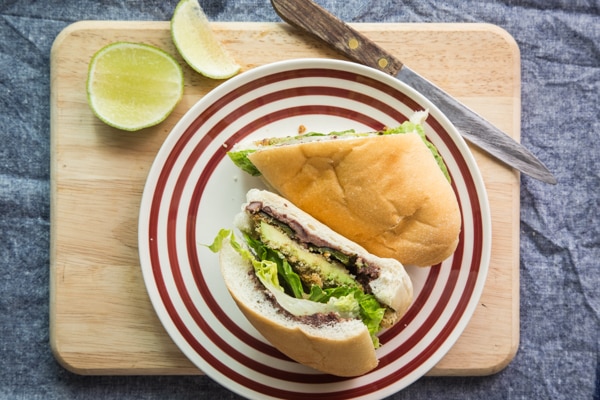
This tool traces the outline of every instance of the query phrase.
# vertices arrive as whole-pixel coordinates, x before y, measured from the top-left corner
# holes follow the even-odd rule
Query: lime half
[[[174,43],[182,57],[194,70],[207,77],[214,79],[226,79],[240,72],[240,66],[224,47],[214,34],[207,18],[197,0],[181,0],[176,7],[171,22],[171,34]]]
[[[101,48],[92,58],[89,65],[87,83],[87,96],[90,107],[96,116],[108,125],[124,130],[133,131],[156,125],[164,120],[172,111],[183,96],[183,74],[180,66],[174,58],[162,50],[150,45],[125,42],[116,42]]]

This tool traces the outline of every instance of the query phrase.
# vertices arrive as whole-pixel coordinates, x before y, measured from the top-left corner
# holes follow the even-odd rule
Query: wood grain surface
[[[50,276],[50,339],[53,352],[63,367],[80,374],[201,374],[170,339],[156,316],[144,286],[137,250],[137,223],[140,200],[147,173],[160,146],[178,119],[206,93],[221,83],[200,76],[185,65],[172,44],[168,22],[83,21],[69,26],[57,38],[51,52],[51,249]],[[501,28],[484,24],[395,24],[353,24],[354,28],[389,50],[408,66],[439,85],[516,139],[520,136],[520,56],[515,41]],[[492,213],[493,244],[490,269],[482,298],[467,328],[447,355],[430,371],[430,375],[482,375],[495,373],[508,364],[517,351],[519,338],[519,174],[476,149],[472,149],[484,178]],[[177,58],[184,68],[185,82],[184,97],[170,117],[158,126],[138,132],[121,132],[105,125],[94,117],[86,102],[85,83],[88,63],[93,53],[108,43],[121,40],[141,42],[159,46]],[[342,58],[324,45],[283,23],[212,23],[215,33],[245,70],[270,62],[294,58],[317,57]]]

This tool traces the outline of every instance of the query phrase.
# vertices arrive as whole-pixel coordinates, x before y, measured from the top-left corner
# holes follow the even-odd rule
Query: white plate
[[[304,59],[269,64],[241,74],[223,83],[195,104],[173,129],[160,150],[149,173],[142,200],[139,221],[139,248],[144,280],[153,305],[163,325],[184,354],[206,374],[230,390],[249,398],[317,399],[382,398],[406,387],[429,371],[450,349],[469,321],[482,292],[489,264],[491,243],[491,225],[488,201],[480,173],[470,151],[451,123],[423,96],[390,76],[354,63],[322,59]],[[200,244],[210,244],[220,228],[231,228],[233,218],[245,200],[245,193],[252,187],[264,187],[259,179],[250,177],[235,167],[226,154],[233,144],[244,139],[294,134],[301,124],[309,131],[358,130],[375,130],[400,124],[415,111],[429,108],[430,115],[425,124],[426,133],[447,163],[463,216],[463,227],[458,247],[453,256],[434,268],[407,268],[415,286],[415,301],[403,319],[380,337],[383,346],[376,351],[381,362],[374,371],[358,378],[341,378],[319,373],[289,360],[271,346],[254,330],[234,304],[221,278],[217,256]]]

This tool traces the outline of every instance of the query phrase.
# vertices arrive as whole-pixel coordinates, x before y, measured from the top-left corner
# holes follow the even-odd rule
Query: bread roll
[[[378,256],[395,258],[405,265],[427,266],[437,264],[451,255],[457,247],[461,224],[461,215],[456,197],[451,186],[437,164],[430,151],[417,133],[341,138],[278,146],[260,147],[248,156],[269,186],[326,225]]]
[[[220,249],[220,266],[225,283],[235,302],[251,324],[275,347],[293,360],[326,373],[341,376],[359,376],[371,370],[378,365],[373,339],[367,327],[358,316],[344,315],[329,309],[325,312],[312,312],[312,306],[297,310],[280,300],[283,292],[274,293],[272,288],[266,288],[256,274],[252,262],[231,245],[231,236],[227,237]],[[396,322],[407,310],[412,300],[413,290],[411,280],[400,262],[393,259],[384,259],[370,254],[363,248],[338,234],[303,211],[287,200],[271,192],[252,189],[247,194],[247,202],[242,207],[242,212],[235,217],[234,224],[240,231],[252,236],[260,223],[265,213],[278,220],[275,226],[286,225],[282,231],[291,232],[289,236],[314,251],[314,247],[325,248],[351,257],[353,265],[361,265],[355,273],[356,279],[380,304],[388,309],[382,325],[389,326]],[[248,249],[246,243],[241,240],[243,248]],[[292,265],[299,261],[289,259]],[[317,303],[319,307],[325,307],[324,303]],[[298,302],[307,302],[305,298]]]

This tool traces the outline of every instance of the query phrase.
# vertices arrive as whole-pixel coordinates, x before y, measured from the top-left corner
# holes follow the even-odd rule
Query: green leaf
[[[212,244],[207,246],[212,252],[216,253],[220,251],[222,247],[223,243],[224,240],[229,236],[231,236],[231,238],[234,238],[233,232],[231,230],[225,229],[221,229],[218,233],[214,240]]]
[[[256,168],[248,158],[248,154],[255,152],[257,150],[252,149],[248,150],[242,150],[234,152],[229,152],[227,153],[230,158],[234,163],[237,166],[244,171],[253,176],[259,176],[261,175],[260,171]]]
[[[376,334],[381,328],[381,322],[385,313],[385,308],[382,307],[374,296],[359,292],[354,294],[361,297],[358,299],[360,312],[360,318],[367,327],[371,335],[375,347],[379,347],[379,340]]]
[[[231,230],[221,228],[212,244],[207,246],[211,251],[216,252],[220,251],[224,241],[228,238],[232,247],[246,260],[251,262],[258,277],[268,287],[282,292],[293,293],[290,297],[302,300],[306,299],[318,303],[327,304],[330,308],[349,318],[359,317],[367,327],[375,347],[379,347],[379,341],[376,335],[379,331],[385,310],[373,295],[363,293],[360,288],[345,286],[323,289],[315,285],[311,286],[309,295],[305,295],[299,275],[294,272],[291,266],[280,252],[268,248],[261,242],[244,233],[244,239],[254,254],[239,243]]]
[[[364,293],[358,288],[352,288],[343,286],[329,289],[322,289],[315,285],[313,285],[308,299],[323,303],[329,303],[332,298],[338,298],[338,302],[332,303],[337,307],[343,310],[348,310],[356,306],[349,302],[351,296],[357,304],[359,316],[362,321],[367,327],[373,341],[375,347],[379,347],[379,341],[376,335],[381,328],[380,325],[385,313],[385,308],[381,306],[377,299],[373,295]]]
[[[276,271],[278,274],[277,285],[282,287],[286,292],[290,293],[297,298],[302,298],[304,293],[300,277],[294,271],[283,255],[279,251],[268,248],[260,241],[251,237],[249,234],[244,233],[244,238],[246,242],[254,251],[260,261],[267,261],[273,263],[276,267]]]

